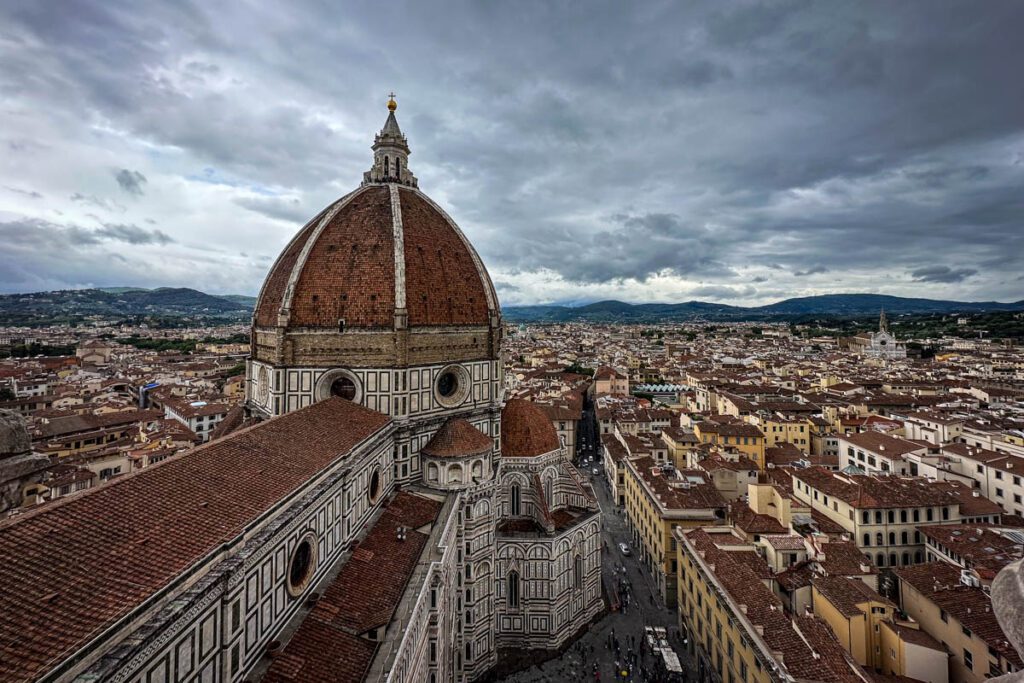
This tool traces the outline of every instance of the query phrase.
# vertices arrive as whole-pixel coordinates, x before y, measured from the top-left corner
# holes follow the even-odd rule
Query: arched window
[[[889,540],[889,545],[895,545],[896,543],[896,536],[895,532],[889,532],[888,536]]]
[[[469,520],[472,519],[472,505],[466,505],[465,508],[465,514],[464,512],[465,519]]]
[[[389,158],[385,155],[384,162],[384,175],[386,178],[389,174]]]
[[[914,556],[914,560],[915,564],[917,564],[921,563],[923,558],[922,553],[919,549],[918,551],[915,551]]]
[[[908,544],[909,540],[909,536],[907,531],[902,531],[901,534],[901,543],[905,545]]]
[[[521,500],[520,499],[520,488],[518,484],[512,484],[510,492],[510,513],[512,516],[516,516],[520,515]]]
[[[883,553],[878,553],[876,556],[876,565],[879,567],[885,567],[885,557]]]
[[[921,535],[920,531],[915,530],[914,535],[914,540],[915,544],[920,544],[921,542]]]
[[[574,559],[574,587],[581,590],[583,583],[583,563],[581,555],[577,554]]]
[[[472,575],[472,566],[469,562],[465,566],[465,576],[467,580],[471,580],[473,578]]]
[[[507,602],[509,607],[515,608],[519,608],[519,598],[520,580],[519,573],[513,569],[508,575],[507,582]]]
[[[884,538],[882,533],[878,532],[877,534],[876,532],[876,546],[880,546],[884,545]]]
[[[433,482],[437,482],[439,477],[439,470],[438,466],[434,463],[429,463],[427,470],[427,477],[428,481]]]
[[[900,519],[901,523],[907,523],[908,520],[907,511],[906,509],[902,509],[900,512]]]
[[[867,547],[871,545],[870,540],[871,538],[869,533],[865,533],[863,536],[863,545]]]
[[[396,157],[395,162],[395,176],[396,178],[400,178],[401,176],[400,172],[401,162],[400,158]]]
[[[467,662],[472,660],[472,643],[468,641],[465,645],[465,658]]]
[[[545,496],[546,502],[549,508],[553,506],[552,490],[553,488],[553,478],[548,476],[545,480]]]
[[[908,552],[903,552],[902,555],[902,564],[905,565],[909,565],[910,563],[910,557]]]
[[[889,558],[889,565],[892,566],[897,566],[897,555],[894,553],[890,553]]]

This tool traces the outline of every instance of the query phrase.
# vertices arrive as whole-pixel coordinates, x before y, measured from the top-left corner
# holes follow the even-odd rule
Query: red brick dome
[[[532,402],[524,399],[510,399],[504,407],[501,416],[501,451],[503,456],[514,457],[531,457],[548,453],[561,447],[560,441],[551,421],[541,408]]]
[[[434,457],[445,458],[479,455],[489,452],[493,446],[491,438],[484,434],[465,419],[453,418],[445,422],[426,445],[421,449],[421,453]]]
[[[491,280],[478,255],[454,222],[420,190],[394,182],[368,182],[323,210],[303,227],[278,258],[265,281],[253,315],[256,328],[338,328],[341,320],[346,328],[380,328],[488,325],[498,313],[498,304]]]

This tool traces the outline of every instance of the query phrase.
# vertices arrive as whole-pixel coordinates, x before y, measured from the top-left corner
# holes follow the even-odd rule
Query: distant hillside
[[[257,297],[244,295],[219,295],[220,298],[240,304],[251,310],[254,309],[257,301]]]
[[[651,323],[696,320],[719,321],[790,321],[816,318],[851,318],[877,315],[884,308],[889,315],[936,313],[942,314],[1011,311],[1024,311],[1024,301],[1012,303],[988,302],[962,302],[900,297],[872,294],[838,294],[794,298],[759,307],[744,307],[697,301],[669,304],[633,304],[612,300],[602,301],[580,306],[537,305],[504,307],[503,314],[506,320],[513,322],[567,322],[571,321]],[[173,319],[246,319],[255,307],[256,297],[241,295],[214,296],[190,288],[167,288],[149,289],[114,287],[99,289],[66,290],[26,294],[0,295],[0,325],[39,325],[79,321],[90,316],[113,317],[149,316]]]
[[[673,304],[631,304],[619,301],[603,301],[579,307],[557,306],[539,306],[505,307],[502,312],[506,320],[528,322],[562,322],[579,321],[602,322],[661,322],[695,320],[724,321],[754,321],[791,320],[818,316],[846,318],[878,315],[883,308],[890,315],[933,313],[949,314],[1024,310],[1024,300],[1013,303],[987,302],[962,302],[901,297],[872,294],[836,294],[794,298],[759,307],[742,307],[696,301]]]
[[[64,290],[40,293],[0,295],[0,324],[13,325],[42,325],[57,322],[75,322],[91,316],[112,317],[147,316],[170,318],[221,318],[238,319],[247,317],[253,311],[251,305],[187,288],[136,289],[132,288],[108,288],[101,289]]]

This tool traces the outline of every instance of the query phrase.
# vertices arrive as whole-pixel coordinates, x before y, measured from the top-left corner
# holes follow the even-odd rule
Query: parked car
[[[631,556],[631,551],[630,546],[626,543],[622,542],[618,546],[621,553],[626,556]]]

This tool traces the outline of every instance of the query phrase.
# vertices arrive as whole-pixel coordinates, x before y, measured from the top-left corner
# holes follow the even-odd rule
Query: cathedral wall
[[[246,394],[249,405],[268,415],[279,415],[308,406],[330,394],[330,382],[342,375],[350,376],[358,387],[356,401],[369,408],[397,418],[415,418],[497,404],[501,401],[503,374],[500,360],[487,360],[396,369],[381,367],[374,368],[300,367],[278,367],[252,359],[247,369]],[[437,392],[437,381],[442,372],[451,367],[464,374],[469,389],[459,403],[446,402]]]
[[[283,628],[304,608],[307,599],[394,489],[392,432],[386,431],[358,449],[276,511],[258,527],[248,532],[236,548],[226,549],[214,566],[198,567],[181,579],[196,581],[186,592],[169,595],[163,608],[141,624],[133,624],[130,633],[139,640],[113,649],[87,672],[105,680],[135,683],[169,683],[181,681],[221,682],[242,680],[266,653],[267,644],[279,636]],[[298,586],[288,577],[300,546],[307,543],[312,552],[311,568]],[[373,474],[377,473],[377,495],[369,496]]]
[[[463,501],[461,495],[456,494],[449,497],[439,516],[436,539],[433,535],[427,547],[436,549],[438,555],[430,564],[425,574],[414,578],[416,582],[397,609],[397,616],[404,621],[399,632],[391,634],[382,644],[367,675],[366,681],[394,683],[414,683],[456,680],[453,654],[460,644],[460,635],[455,627],[458,588],[455,579],[459,570],[459,549],[460,511]]]
[[[495,563],[496,648],[501,648],[557,649],[601,611],[603,604],[601,592],[599,523],[596,515],[581,524],[549,537],[527,538],[498,537]],[[513,571],[519,575],[519,598],[517,606],[510,598],[510,576]]]

